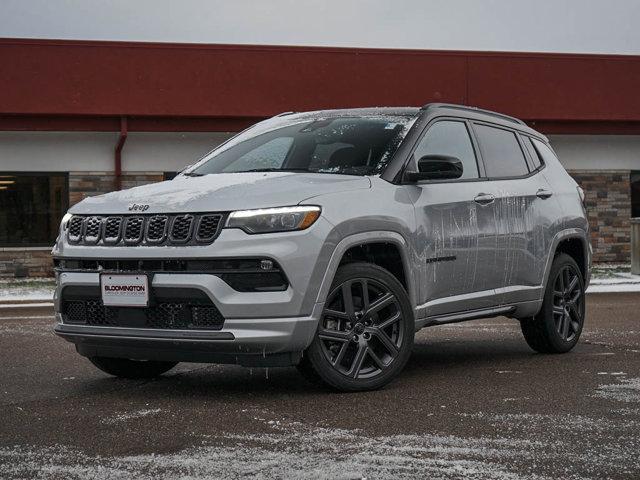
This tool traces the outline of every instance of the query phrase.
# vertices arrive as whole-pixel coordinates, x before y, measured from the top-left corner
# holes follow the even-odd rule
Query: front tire
[[[298,368],[310,380],[322,383],[340,391],[361,391],[378,389],[390,382],[402,371],[411,353],[414,339],[414,322],[413,311],[406,291],[397,279],[386,270],[375,265],[363,263],[353,263],[340,267],[336,274],[314,339],[304,354]]]
[[[173,368],[178,362],[148,361],[142,361],[119,358],[101,357],[92,357],[88,359],[98,368],[106,373],[117,377],[131,379],[147,379],[159,376]]]
[[[521,328],[526,341],[531,348],[540,353],[564,353],[569,351],[577,344],[584,325],[585,313],[585,301],[584,280],[580,269],[573,258],[565,254],[560,254],[555,257],[552,265],[544,296],[543,304],[539,313],[532,318],[521,320]]]

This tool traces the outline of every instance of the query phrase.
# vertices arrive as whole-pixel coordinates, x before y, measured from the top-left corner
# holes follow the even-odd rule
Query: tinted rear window
[[[533,139],[534,146],[545,163],[549,163],[554,161],[558,161],[557,157],[551,149],[545,144],[535,139]]]
[[[533,170],[536,170],[541,167],[542,164],[541,159],[539,154],[535,148],[530,137],[525,136],[521,136],[524,144],[529,153],[530,158],[533,163]]]
[[[474,129],[477,135],[481,150],[485,166],[487,177],[493,178],[510,177],[527,175],[529,172],[524,155],[514,132],[484,125],[475,124]]]

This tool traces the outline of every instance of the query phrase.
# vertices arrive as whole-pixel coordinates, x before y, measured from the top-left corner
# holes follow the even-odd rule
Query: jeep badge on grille
[[[136,203],[132,204],[128,207],[129,212],[130,211],[136,211],[143,212],[149,209],[149,205],[145,204],[134,204]]]

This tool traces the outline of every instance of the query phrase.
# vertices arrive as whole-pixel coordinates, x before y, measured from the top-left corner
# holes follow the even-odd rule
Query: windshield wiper
[[[185,176],[194,177],[200,177],[205,175],[206,174],[193,172],[189,172],[184,174]]]

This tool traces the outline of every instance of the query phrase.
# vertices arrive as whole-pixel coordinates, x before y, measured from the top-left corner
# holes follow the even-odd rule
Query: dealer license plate
[[[149,302],[149,292],[148,277],[144,275],[101,274],[100,279],[102,301],[105,306],[134,307],[147,307]]]

